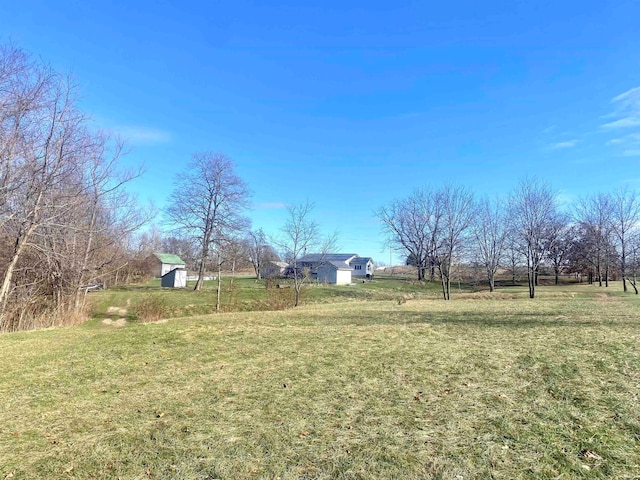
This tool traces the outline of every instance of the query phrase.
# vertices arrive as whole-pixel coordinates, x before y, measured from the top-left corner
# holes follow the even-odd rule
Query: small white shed
[[[185,288],[186,286],[187,273],[186,269],[180,268],[174,268],[174,269],[165,274],[161,278],[161,287],[180,288]]]
[[[155,277],[161,277],[175,268],[186,268],[185,262],[178,256],[174,254],[158,253],[152,253],[146,260],[146,264],[148,273]]]
[[[324,283],[341,285],[350,284],[352,281],[352,268],[344,262],[326,262],[319,266],[317,272],[317,282]]]

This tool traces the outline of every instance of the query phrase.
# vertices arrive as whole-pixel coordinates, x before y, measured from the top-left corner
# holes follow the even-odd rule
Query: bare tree
[[[498,199],[491,201],[487,198],[483,198],[477,204],[474,217],[472,224],[472,230],[475,241],[475,246],[476,256],[484,267],[489,285],[490,292],[493,292],[495,288],[495,276],[502,263],[506,248],[507,230],[506,214],[501,207],[501,203]]]
[[[570,225],[568,215],[558,213],[554,219],[550,223],[549,228],[545,237],[545,248],[547,252],[547,257],[553,266],[554,272],[555,285],[559,285],[559,277],[563,268],[566,267],[570,258],[571,250],[576,234],[576,230]]]
[[[627,284],[628,278],[627,273],[627,259],[630,240],[637,234],[640,221],[640,199],[637,192],[625,188],[613,194],[612,199],[611,225],[620,250],[619,263],[620,261],[620,272],[623,282],[623,291],[627,292],[628,289]],[[634,281],[633,286],[637,294]]]
[[[394,200],[390,205],[381,207],[376,211],[376,215],[382,223],[383,229],[391,244],[396,250],[401,252],[414,263],[417,268],[418,280],[425,280],[428,268],[433,265],[440,220],[442,215],[438,200],[433,192],[425,190],[416,190],[404,199]]]
[[[298,306],[300,302],[300,293],[303,285],[308,279],[308,272],[302,270],[299,260],[302,257],[310,250],[315,248],[319,243],[320,232],[318,224],[311,218],[314,205],[308,201],[298,205],[291,205],[287,207],[288,217],[285,224],[281,229],[282,237],[278,243],[284,254],[285,259],[289,262],[292,272],[295,294],[294,306]]]
[[[200,290],[203,284],[206,265],[210,258],[212,247],[219,250],[225,239],[246,228],[248,221],[242,214],[247,207],[250,193],[245,183],[235,174],[233,161],[221,153],[204,152],[194,154],[186,172],[179,175],[175,183],[175,188],[169,199],[170,205],[166,211],[173,224],[185,235],[192,236],[197,240],[200,252],[198,260],[198,278],[194,290]]]
[[[461,187],[446,186],[438,192],[435,197],[442,213],[440,227],[435,234],[436,241],[435,260],[441,281],[443,298],[450,301],[450,286],[455,261],[459,259],[462,249],[466,242],[465,236],[472,222],[474,202],[472,193],[468,189]]]
[[[507,234],[505,251],[506,261],[511,278],[511,283],[514,287],[516,284],[516,278],[519,274],[519,270],[522,265],[523,257],[520,246],[516,240],[516,237],[510,229],[510,225],[507,225]]]
[[[529,291],[529,297],[534,298],[538,270],[547,252],[545,240],[550,225],[556,217],[557,208],[556,193],[549,184],[537,179],[525,179],[520,182],[509,198],[510,209],[509,216],[511,233],[514,237],[521,252],[526,260]]]
[[[633,288],[636,295],[638,295],[637,280],[638,271],[640,270],[640,235],[637,231],[629,240],[628,244],[629,248],[629,256],[630,272],[627,272],[627,278],[629,283]]]
[[[613,203],[611,198],[608,194],[599,193],[580,199],[575,207],[574,214],[575,221],[582,227],[582,232],[588,236],[583,242],[584,248],[582,252],[586,260],[593,265],[598,283],[601,287],[605,278],[605,286],[609,287],[609,269],[614,248],[612,244],[613,236]]]
[[[258,229],[249,231],[245,242],[249,259],[254,269],[256,275],[256,279],[262,279],[262,271],[266,263],[270,261],[279,260],[279,257],[274,249],[268,244],[266,235],[262,229]]]

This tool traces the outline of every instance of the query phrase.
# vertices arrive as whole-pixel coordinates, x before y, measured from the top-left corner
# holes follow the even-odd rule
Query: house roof
[[[185,265],[185,262],[178,256],[174,254],[160,253],[154,253],[154,257],[155,255],[162,263],[167,264],[171,264],[178,265],[176,264]]]
[[[318,268],[321,268],[332,267],[338,270],[345,270],[350,271],[354,269],[349,266],[349,265],[343,262],[339,261],[330,261],[325,263]]]
[[[373,259],[370,257],[357,257],[348,262],[351,264],[361,264],[366,265],[369,261],[373,262]]]
[[[326,254],[309,254],[305,255],[298,260],[298,262],[307,262],[311,263],[324,262],[346,262],[353,258],[353,257],[357,257],[357,254],[337,254],[330,253]]]

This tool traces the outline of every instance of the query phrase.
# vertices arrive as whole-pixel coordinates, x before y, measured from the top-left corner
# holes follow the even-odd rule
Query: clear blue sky
[[[339,230],[341,249],[387,261],[374,209],[419,187],[451,182],[468,186],[479,194],[506,194],[521,177],[534,175],[549,180],[567,200],[592,192],[640,184],[640,1],[547,1],[358,2],[248,1],[190,2],[156,1],[65,2],[0,0],[0,41],[10,41],[52,64],[60,72],[72,72],[81,87],[82,105],[100,127],[120,132],[133,148],[126,162],[146,165],[146,174],[131,187],[144,200],[151,199],[161,208],[172,189],[173,177],[183,170],[193,152],[205,150],[223,151],[237,162],[237,171],[254,192],[253,223],[275,234],[285,219],[284,205],[309,200],[316,204],[316,219],[326,231]]]

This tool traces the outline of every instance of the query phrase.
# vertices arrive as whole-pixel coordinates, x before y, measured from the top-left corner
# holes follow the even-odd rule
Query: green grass
[[[509,288],[494,293],[461,291],[449,302],[440,301],[434,291],[398,306],[393,283],[376,292],[372,285],[357,291],[364,296],[328,304],[310,299],[305,307],[279,312],[240,312],[169,320],[163,324],[130,322],[122,329],[93,321],[79,327],[0,335],[0,478],[138,478],[207,479],[264,478],[347,478],[467,478],[640,478],[640,351],[640,298],[590,286],[539,287],[537,299],[529,301],[523,288]]]
[[[91,316],[100,319],[120,316],[118,312],[109,313],[109,309],[117,308],[127,310],[122,316],[132,321],[138,318],[137,306],[142,302],[156,301],[161,303],[167,317],[176,317],[202,315],[215,312],[217,281],[206,281],[202,290],[198,292],[193,291],[194,282],[188,282],[187,289],[173,289],[161,288],[159,278],[145,284],[111,288],[105,291],[99,291],[90,293]],[[380,276],[371,281],[354,283],[348,286],[324,285],[310,282],[304,285],[301,295],[304,304],[313,304],[342,301],[394,300],[407,293],[413,293],[420,297],[436,297],[440,295],[438,283],[419,283],[405,276]],[[257,281],[254,277],[243,276],[231,277],[223,277],[221,300],[221,311],[243,311],[272,310],[269,298],[275,294],[286,306],[294,306],[293,288],[287,280],[279,280],[275,282],[289,288],[267,290],[264,280]]]

